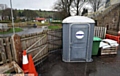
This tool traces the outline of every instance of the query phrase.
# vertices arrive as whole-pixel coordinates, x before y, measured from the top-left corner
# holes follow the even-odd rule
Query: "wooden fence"
[[[106,27],[94,27],[94,36],[99,37],[103,39],[104,39],[106,34],[106,29],[107,31]]]
[[[48,36],[48,50],[51,51],[62,48],[62,30],[60,29],[56,30],[50,30],[47,32]]]
[[[47,32],[43,32],[41,33],[35,34],[31,34],[30,36],[30,34],[25,36],[21,36],[21,40],[22,50],[26,50],[29,55],[30,53],[33,57],[34,62],[36,62],[43,58],[44,57],[48,55],[48,47],[47,40],[48,42],[47,37]]]
[[[0,64],[3,64],[13,60],[14,56],[13,58],[13,50],[12,52],[13,48],[12,45],[12,41],[10,37],[6,37],[8,38],[0,38]]]
[[[27,54],[31,54],[33,58],[34,62],[37,62],[48,55],[53,50],[61,49],[62,47],[62,30],[60,29],[56,30],[51,30],[43,31],[42,33],[38,33],[26,35],[19,36],[17,35],[16,34],[11,37],[4,38],[0,38],[0,65],[1,65],[8,62],[12,61],[16,61],[20,66],[22,63],[22,51],[25,50],[27,51]],[[104,38],[106,33],[106,28],[104,27],[95,27],[94,32],[94,36],[97,36],[101,38]]]
[[[62,36],[61,34],[62,30],[60,29],[58,30],[51,30],[45,31],[41,33],[37,33],[33,34],[25,35],[20,36],[16,35],[16,34],[11,37],[4,38],[0,38],[0,64],[2,64],[15,60],[20,66],[22,63],[22,51],[25,50],[27,51],[27,54],[31,54],[33,58],[34,62],[36,62],[40,60],[49,54],[50,51],[53,50],[60,49],[62,45]]]

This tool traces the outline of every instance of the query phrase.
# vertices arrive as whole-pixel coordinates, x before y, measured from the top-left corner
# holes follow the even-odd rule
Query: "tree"
[[[88,13],[88,9],[84,8],[83,9],[82,16],[86,13]]]
[[[55,9],[60,12],[62,13],[60,14],[64,13],[64,17],[68,17],[69,16],[73,13],[75,15],[80,15],[81,13],[81,8],[85,8],[83,7],[86,6],[89,2],[89,6],[91,6],[92,7],[94,12],[95,12],[103,5],[104,1],[105,0],[58,0],[54,7],[54,9]]]
[[[11,9],[8,8],[8,9],[3,10],[2,12],[2,16],[3,20],[10,20],[11,15],[11,11],[10,13]]]
[[[25,10],[21,13],[28,19],[26,20],[29,20],[33,19],[39,15],[34,11],[32,10]]]
[[[73,0],[73,2],[71,8],[72,9],[71,12],[74,11],[76,12],[76,15],[80,15],[81,9],[84,4],[86,1],[87,0]]]
[[[73,1],[74,0],[58,0],[57,4],[56,2],[55,5],[54,9],[62,13],[64,13],[64,17],[66,17],[70,16],[70,7]]]
[[[57,20],[61,20],[65,18],[66,17],[66,13],[63,12],[65,11],[58,11],[54,13],[53,19]]]
[[[6,9],[2,11],[2,16],[4,20],[11,20],[11,9],[9,8]],[[13,8],[13,16],[15,20],[17,16],[17,10],[14,10]]]
[[[23,17],[24,16],[22,12],[22,11],[19,10],[18,12],[18,16],[21,17]]]
[[[85,5],[83,4],[89,0],[59,0],[55,5],[55,7],[54,8],[60,12],[61,12],[61,15],[63,12],[65,17],[69,16],[73,13],[76,15],[80,15],[82,6]]]
[[[90,4],[92,7],[94,12],[96,12],[103,4],[103,0],[89,0]]]

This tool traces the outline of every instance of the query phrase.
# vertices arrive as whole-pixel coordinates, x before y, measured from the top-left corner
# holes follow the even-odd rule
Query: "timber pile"
[[[12,61],[12,62],[5,64],[1,66],[0,67],[0,73],[5,74],[9,74],[13,72],[15,73],[13,74],[18,73],[24,74],[23,73],[23,71],[15,61]]]

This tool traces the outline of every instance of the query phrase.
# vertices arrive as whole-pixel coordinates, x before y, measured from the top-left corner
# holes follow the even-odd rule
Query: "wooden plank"
[[[0,73],[12,72],[15,71],[17,73],[23,73],[23,71],[15,61],[12,61],[12,62],[5,64],[1,66],[0,67]]]
[[[102,39],[105,38],[106,31],[106,27],[95,27],[94,30],[94,36],[96,36],[102,38]]]
[[[12,39],[13,49],[15,56],[15,60],[21,67],[22,63],[22,50],[21,43],[20,36],[16,35],[18,34],[13,34],[15,35],[12,35]]]
[[[28,48],[30,46],[39,39],[41,39],[39,38],[43,36],[43,34],[39,34],[41,35],[35,37],[35,38],[30,37],[30,36],[39,35],[37,34],[30,34],[32,35],[28,35],[28,36],[24,38],[28,38],[25,40],[21,39],[23,43],[24,40],[25,42],[25,46],[28,46],[25,48]],[[33,46],[33,48],[39,45],[38,44],[37,42],[35,46]],[[32,38],[32,39],[31,40],[31,38]]]
[[[6,38],[5,40],[6,46],[6,50],[9,61],[12,61],[12,55],[9,42],[10,42],[9,38]]]
[[[39,36],[43,36],[42,32],[40,35],[38,35],[27,37],[23,36],[25,37],[21,37],[22,42],[23,41],[26,40],[33,39]]]
[[[2,46],[3,48],[2,43],[2,38],[0,38],[0,61],[1,63],[0,64],[4,63],[2,61],[2,53],[1,55],[2,51]]]
[[[60,38],[62,37],[54,34],[50,34],[50,33],[47,35],[51,35],[51,36]]]
[[[29,50],[34,46],[40,41],[47,36],[45,35],[41,38],[28,48],[25,50],[28,51]]]
[[[49,49],[48,47],[49,51],[53,50],[58,49],[60,48],[62,43],[58,41],[61,41],[62,39],[62,31],[60,30],[52,30],[51,32],[51,29],[48,33],[48,45]],[[59,38],[58,36],[59,34]]]
[[[18,73],[25,73],[23,71],[18,64],[14,61],[10,62],[13,64],[15,72]]]
[[[22,50],[25,50],[26,48],[26,42],[25,41],[21,41],[22,45]]]
[[[36,50],[41,49],[41,47],[45,46],[43,45],[40,46],[35,48],[33,48],[27,51],[27,53],[31,53],[35,51]],[[46,44],[45,43],[45,45],[46,45]]]
[[[47,46],[46,44],[34,57],[33,56],[33,60],[44,50]]]
[[[45,53],[47,54],[44,54],[37,59],[34,60],[34,62],[38,62],[39,61],[45,57],[48,56],[49,53]]]
[[[115,47],[109,47],[111,48],[101,49],[101,55],[108,55],[113,54],[117,54],[117,49],[119,48]]]
[[[2,44],[1,50],[1,54],[3,63],[7,63],[7,59],[5,50],[3,40],[5,39],[1,39],[1,46]]]
[[[13,68],[14,70],[14,68],[11,63],[7,63],[9,64],[5,64],[1,66],[0,67],[0,73],[4,73],[8,71],[11,71]]]
[[[12,56],[12,59],[15,60],[15,54],[13,50],[14,50],[13,47],[13,41],[11,37],[10,39],[10,43],[12,44],[10,44]]]

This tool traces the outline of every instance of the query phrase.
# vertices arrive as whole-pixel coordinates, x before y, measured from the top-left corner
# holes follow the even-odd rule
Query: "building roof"
[[[38,20],[41,21],[46,19],[44,18],[37,18],[34,20]]]

